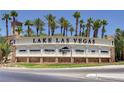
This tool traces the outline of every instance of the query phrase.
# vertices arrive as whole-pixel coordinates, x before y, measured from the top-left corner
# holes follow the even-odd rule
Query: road
[[[110,67],[104,68],[100,67],[96,68],[90,67],[92,68],[79,68],[63,69],[27,69],[15,68],[17,69],[13,68],[12,69],[10,68],[0,68],[0,82],[115,82],[115,81],[119,82],[123,82],[124,80],[124,67],[118,68],[114,68]],[[100,73],[100,75],[105,74],[107,74],[107,76],[111,75],[110,76],[109,78],[99,76]],[[120,77],[118,78],[111,78],[112,74],[113,75],[117,77]],[[120,78],[121,77],[123,78]]]

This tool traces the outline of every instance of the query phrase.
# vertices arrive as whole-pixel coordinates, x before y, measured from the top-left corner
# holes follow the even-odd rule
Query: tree
[[[10,12],[10,16],[12,17],[13,21],[13,35],[15,32],[15,24],[16,18],[18,15],[18,13],[14,10]]]
[[[80,12],[76,11],[73,15],[73,16],[76,20],[76,27],[75,31],[76,29],[75,36],[79,35],[78,34],[78,25],[79,19],[81,16],[80,17]]]
[[[119,28],[118,28],[114,31],[116,32],[115,35],[115,53],[116,51],[115,55],[116,61],[121,60],[123,59],[124,53],[123,54],[124,50],[124,31]]]
[[[56,17],[51,14],[49,14],[45,16],[46,19],[48,23],[48,34],[50,37],[51,33],[51,27],[52,19],[53,21]]]
[[[104,36],[105,31],[106,32],[105,26],[108,24],[107,21],[108,20],[102,20],[101,23],[102,27],[102,31],[101,38],[105,37]]]
[[[83,24],[82,27],[83,32],[82,30],[82,36],[85,36],[85,32],[86,24]]]
[[[65,18],[63,17],[62,16],[59,20],[59,22],[61,30],[61,36],[63,32],[63,25]]]
[[[63,29],[64,27],[63,32],[63,36],[67,35],[66,36],[69,34],[68,33],[68,28],[71,26],[68,20],[64,20],[63,25]]]
[[[80,22],[80,30],[79,34],[81,37],[83,30],[82,32],[83,28],[84,22],[83,20],[80,20],[79,24]]]
[[[8,28],[8,21],[12,19],[11,18],[9,14],[3,14],[2,19],[3,20],[5,21],[6,25],[6,35],[8,38],[9,33]]]
[[[54,34],[56,29],[59,27],[55,19],[54,18],[51,22],[51,29],[52,37]]]
[[[75,29],[71,26],[69,30],[71,34],[72,37],[74,31],[74,30]]]
[[[33,22],[30,20],[26,20],[25,22],[25,26],[27,26],[27,31],[28,37],[30,37],[32,33],[31,25],[32,26],[33,26]]]
[[[92,18],[88,18],[87,21],[86,27],[87,27],[86,33],[86,37],[90,37],[90,33],[93,21],[93,19]]]
[[[6,63],[8,59],[8,56],[10,53],[11,52],[10,45],[7,41],[7,40],[2,37],[0,37],[0,53],[1,51],[0,60],[1,63]]]
[[[0,27],[0,31],[1,33],[1,28]],[[1,37],[1,34],[0,35]]]
[[[19,35],[23,32],[22,26],[18,26],[16,31],[17,31]]]
[[[44,28],[45,23],[39,18],[38,18],[34,20],[34,26],[36,27],[36,31],[38,37],[39,35],[39,31],[42,31]]]
[[[96,38],[98,37],[98,33],[99,29],[101,26],[101,21],[98,19],[94,21],[93,24],[93,31],[94,29],[93,37]]]

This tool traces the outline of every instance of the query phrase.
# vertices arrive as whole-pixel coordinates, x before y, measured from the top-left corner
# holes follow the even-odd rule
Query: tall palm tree
[[[3,14],[2,19],[3,20],[5,21],[6,25],[6,36],[8,37],[9,34],[8,29],[8,21],[12,19],[11,18],[9,14]]]
[[[86,24],[83,24],[82,27],[82,36],[85,36],[85,32]]]
[[[30,20],[26,20],[25,22],[25,26],[27,26],[27,33],[29,37],[30,37],[32,33],[31,26],[33,26],[33,22]]]
[[[72,37],[74,31],[74,30],[75,29],[71,26],[69,30],[71,34]]]
[[[71,26],[68,20],[64,20],[63,25],[63,29],[64,27],[63,32],[63,36],[67,35],[66,36],[69,34],[68,33],[68,28]]]
[[[19,36],[22,32],[23,31],[22,26],[18,26],[16,30],[18,33]]]
[[[0,31],[1,33],[1,28],[0,27]],[[0,35],[1,37],[1,34]]]
[[[83,31],[82,32],[83,28],[84,21],[82,20],[79,21],[80,25],[80,30],[79,35],[81,36],[83,34],[81,34]]]
[[[10,16],[12,17],[13,21],[13,35],[15,32],[15,24],[16,18],[18,15],[18,13],[14,10],[10,12]]]
[[[93,37],[97,38],[98,37],[98,33],[99,29],[101,26],[101,20],[98,19],[94,21],[93,24],[93,31],[94,29]]]
[[[0,62],[5,63],[6,63],[7,60],[10,53],[11,53],[11,49],[10,45],[4,37],[0,37],[0,54],[1,52],[0,57]]]
[[[76,11],[73,15],[73,16],[76,20],[76,27],[75,31],[76,29],[75,36],[79,35],[78,34],[78,26],[79,18],[81,17],[80,12]]]
[[[55,31],[58,27],[58,25],[56,21],[57,20],[52,20],[51,23],[51,31],[52,37],[54,35]]]
[[[62,17],[59,19],[59,22],[61,30],[61,36],[63,32],[63,23],[65,19],[66,18]]]
[[[39,31],[42,31],[44,28],[45,23],[39,18],[36,18],[34,21],[34,25],[36,28],[36,32],[38,37],[39,35]]]
[[[120,60],[124,59],[123,56],[124,56],[123,51],[124,53],[124,31],[119,28],[116,29],[115,38],[115,50],[116,54],[114,55],[116,55],[116,59],[117,61]]]
[[[51,25],[52,19],[53,21],[56,17],[51,14],[49,14],[45,16],[46,19],[48,23],[48,34],[50,37],[51,33]]]
[[[105,37],[104,36],[105,31],[106,32],[105,26],[108,24],[107,21],[108,20],[102,20],[101,23],[102,27],[102,31],[101,38]]]
[[[87,27],[86,37],[90,37],[90,33],[93,21],[93,19],[92,18],[88,18],[87,21],[86,27]]]

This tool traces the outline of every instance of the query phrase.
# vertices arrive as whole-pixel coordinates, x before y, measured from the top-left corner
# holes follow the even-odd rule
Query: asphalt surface
[[[105,78],[93,76],[97,73],[98,75],[98,73],[103,74],[101,73],[114,74],[120,74],[124,75],[124,68],[91,68],[89,69],[85,68],[87,69],[82,68],[78,69],[70,68],[72,69],[18,69],[4,68],[0,68],[0,82],[123,82],[124,80],[109,78]]]

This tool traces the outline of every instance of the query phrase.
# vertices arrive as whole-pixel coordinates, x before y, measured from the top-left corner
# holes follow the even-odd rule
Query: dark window
[[[61,49],[70,49],[68,47],[64,47]]]
[[[66,50],[63,49],[60,49],[59,52],[70,52],[70,50],[66,49],[68,50],[64,49]]]
[[[26,50],[19,50],[19,52],[26,52]]]
[[[68,47],[64,47],[60,49],[59,48],[59,52],[66,52],[64,53],[70,52],[70,49]]]
[[[93,50],[90,52],[94,53],[97,51]]]
[[[114,45],[114,41],[112,41],[112,45]]]
[[[40,52],[40,50],[38,49],[34,49],[36,50],[30,50],[30,52]]]
[[[108,53],[108,51],[101,51],[101,53]]]
[[[74,51],[79,52],[84,52],[84,50],[77,49]]]
[[[44,49],[45,52],[55,52],[55,50],[53,49]]]

